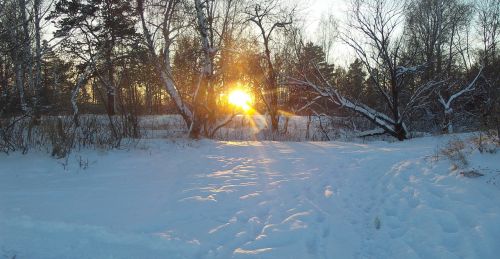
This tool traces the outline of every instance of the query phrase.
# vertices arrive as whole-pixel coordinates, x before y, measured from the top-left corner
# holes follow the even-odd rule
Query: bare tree
[[[88,81],[95,72],[96,68],[96,67],[93,60],[89,60],[86,65],[84,69],[78,76],[75,84],[71,92],[71,101],[70,99],[72,109],[73,111],[73,122],[76,127],[79,127],[80,123],[79,122],[78,96],[82,88]]]
[[[432,81],[422,82],[415,86],[414,77],[425,69],[424,65],[407,66],[402,58],[402,36],[396,32],[402,19],[404,5],[398,1],[375,0],[353,0],[352,9],[348,25],[349,31],[342,34],[343,41],[348,45],[353,48],[370,76],[371,84],[378,92],[385,107],[381,110],[377,110],[362,103],[358,100],[341,95],[336,87],[331,85],[324,77],[322,85],[312,83],[311,79],[292,80],[293,82],[311,87],[319,96],[326,97],[334,103],[364,116],[386,132],[400,140],[408,139],[408,130],[405,124],[405,120],[416,108],[425,104],[436,83]],[[318,77],[322,77],[321,73]]]
[[[500,28],[500,0],[480,0],[477,4],[478,20],[477,20],[479,31],[481,36],[482,48],[482,52],[483,58],[485,65],[489,65],[488,64],[491,58],[496,56],[496,52],[497,46],[499,40]]]
[[[213,85],[214,65],[213,58],[217,50],[214,48],[213,35],[213,25],[208,21],[207,16],[213,21],[213,2],[207,1],[203,3],[201,0],[194,0],[197,20],[197,28],[199,33],[202,46],[203,58],[200,74],[200,79],[194,95],[194,120],[190,128],[190,135],[196,138],[199,136],[203,125],[208,119],[208,113],[213,113],[215,109],[215,99]],[[210,119],[210,120],[214,120],[213,114]],[[206,106],[202,104],[206,102]]]
[[[8,14],[6,16],[7,20],[13,26],[7,29],[10,41],[9,51],[11,55],[11,59],[14,65],[15,80],[15,84],[18,91],[21,109],[24,114],[29,114],[31,111],[27,101],[26,92],[25,90],[31,88],[27,84],[26,78],[29,78],[28,70],[29,66],[31,50],[30,43],[29,22],[27,18],[27,10],[26,1],[22,0],[18,1],[12,1],[7,4],[7,10]]]
[[[450,75],[456,52],[457,40],[464,29],[468,27],[468,22],[471,16],[471,6],[460,2],[460,0],[446,0],[442,1],[434,0],[426,0],[420,1],[414,0],[408,2],[405,14],[405,31],[408,50],[417,62],[427,63],[428,68],[425,74],[425,79],[427,80],[446,77]]]
[[[5,72],[10,69],[15,73],[14,80],[18,96],[19,104],[22,112],[26,115],[36,118],[40,117],[40,108],[42,69],[42,61],[44,53],[41,42],[41,38],[43,27],[42,19],[46,17],[48,10],[52,4],[52,1],[33,0],[34,1],[18,0],[12,0],[8,1],[2,1],[0,8],[0,39],[1,37],[0,51],[4,56],[3,60],[4,70],[2,68],[4,81],[7,84],[9,76]]]
[[[183,118],[187,126],[191,129],[193,121],[193,113],[180,94],[172,77],[172,71],[170,57],[171,48],[173,41],[178,34],[179,29],[184,26],[179,20],[180,11],[179,8],[181,4],[181,0],[171,0],[160,2],[151,1],[147,2],[150,6],[146,5],[144,0],[137,0],[137,9],[140,17],[144,42],[149,52],[149,61],[156,66],[156,71],[159,75],[166,90],[173,101],[179,113]],[[149,17],[162,14],[159,18],[159,23],[154,23],[146,20],[145,12],[147,8],[150,10]]]
[[[273,133],[277,133],[279,125],[278,89],[278,80],[277,82],[278,73],[274,66],[273,58],[271,54],[271,42],[274,30],[278,28],[282,28],[292,23],[292,18],[295,11],[292,7],[292,11],[285,12],[281,10],[276,0],[271,0],[269,1],[265,1],[261,4],[257,4],[250,6],[246,12],[249,17],[248,20],[255,24],[258,27],[264,50],[264,57],[266,64],[266,77],[265,91],[262,96],[271,120],[271,129]]]
[[[476,6],[478,14],[477,17],[477,27],[482,45],[481,49],[479,51],[479,59],[484,67],[483,75],[484,75],[485,100],[482,117],[484,118],[483,123],[488,127],[496,128],[497,136],[500,136],[500,76],[498,72],[498,67],[500,63],[500,56],[497,49],[500,39],[500,0],[481,0],[477,2]]]
[[[218,0],[208,1],[194,0],[195,5],[197,26],[203,54],[202,61],[202,66],[200,70],[200,78],[195,93],[193,103],[193,107],[195,107],[195,120],[190,130],[190,135],[197,138],[202,128],[204,129],[203,135],[210,137],[214,136],[215,132],[230,121],[234,116],[234,114],[223,120],[221,125],[218,125],[218,116],[216,87],[218,74],[215,59],[221,55],[221,50],[227,46],[223,46],[232,36],[233,28],[236,24],[237,4],[237,0]]]
[[[33,103],[35,116],[38,119],[40,116],[40,111],[41,107],[40,107],[42,87],[41,80],[42,82],[42,57],[41,34],[42,34],[41,27],[41,19],[43,18],[43,14],[41,10],[41,0],[34,0],[33,5],[34,27],[35,43],[34,70],[33,83],[35,91]]]
[[[326,57],[326,61],[330,62],[331,54],[333,46],[338,37],[338,22],[334,16],[335,15],[331,14],[326,14],[322,15],[319,23],[318,28],[317,34],[318,36],[318,40],[325,53]]]
[[[454,112],[452,106],[452,105],[458,98],[463,96],[475,90],[476,88],[476,83],[478,79],[481,75],[483,69],[481,68],[473,80],[469,83],[465,85],[460,87],[457,91],[452,93],[449,97],[445,98],[439,90],[438,93],[438,100],[442,107],[444,112],[444,119],[443,128],[445,128],[448,133],[453,133],[454,130],[453,125],[453,116]],[[460,83],[453,83],[448,86],[448,92],[453,89],[455,85]]]
[[[442,127],[443,131],[453,132],[452,119],[454,111],[450,105],[458,97],[474,90],[475,80],[470,84],[462,86],[458,78],[463,76],[459,71],[466,71],[470,68],[470,63],[466,57],[469,56],[469,42],[461,39],[468,39],[469,29],[469,22],[472,16],[472,6],[457,0],[447,0],[443,1],[431,0],[426,0],[422,1],[410,1],[406,13],[405,29],[407,32],[407,52],[412,53],[417,62],[425,63],[428,67],[423,80],[429,80],[440,81],[443,83],[437,86],[437,97],[440,105],[443,109]]]

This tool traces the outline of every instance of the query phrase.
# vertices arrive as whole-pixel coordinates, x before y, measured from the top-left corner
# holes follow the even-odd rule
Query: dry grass
[[[467,157],[466,143],[463,140],[457,138],[450,140],[444,147],[440,149],[440,154],[446,157],[451,162],[454,167],[454,169],[461,169],[466,168],[469,164]]]
[[[468,155],[478,150],[481,153],[496,153],[500,147],[497,136],[495,132],[479,132],[471,137],[463,139],[455,138],[451,139],[443,148],[438,147],[435,156],[435,160],[439,160],[439,157],[444,156],[452,163],[454,170],[459,169],[462,171],[461,175],[467,177],[472,177],[479,176],[480,173],[473,170],[463,171],[469,167]]]
[[[485,132],[480,132],[470,139],[475,147],[476,148],[482,153],[489,153],[493,154],[497,152],[500,147],[500,144],[499,139],[495,131],[487,131]]]
[[[7,153],[17,151],[25,153],[31,150],[43,150],[57,158],[63,158],[68,156],[71,150],[85,148],[110,149],[119,147],[125,139],[130,140],[140,138],[140,130],[136,119],[128,117],[123,117],[119,116],[108,119],[102,116],[89,115],[80,117],[80,126],[76,128],[70,116],[51,116],[43,117],[40,122],[35,123],[28,117],[11,118],[2,120],[0,126],[0,152]]]

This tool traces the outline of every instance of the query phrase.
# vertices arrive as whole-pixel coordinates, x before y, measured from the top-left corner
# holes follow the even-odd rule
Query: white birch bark
[[[79,117],[79,110],[77,102],[78,95],[82,87],[88,80],[95,70],[95,68],[92,63],[89,62],[86,67],[83,73],[79,75],[78,79],[71,93],[71,103],[73,111],[73,118],[74,122],[77,127],[79,126],[78,115]]]
[[[170,59],[170,38],[168,38],[168,28],[167,23],[169,23],[168,19],[168,15],[165,15],[161,27],[165,28],[164,34],[165,40],[163,51],[164,56],[163,65],[156,51],[156,47],[152,36],[148,28],[144,15],[144,11],[143,0],[138,0],[138,9],[144,36],[145,42],[150,54],[151,60],[155,65],[156,69],[159,74],[165,88],[167,92],[174,102],[179,112],[187,124],[188,128],[191,127],[193,119],[193,114],[182,99],[176,86],[172,78],[172,73]],[[171,6],[169,7],[173,8],[175,7]]]

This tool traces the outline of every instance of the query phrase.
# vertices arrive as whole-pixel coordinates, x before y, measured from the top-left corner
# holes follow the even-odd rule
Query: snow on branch
[[[476,76],[469,84],[464,87],[459,91],[453,94],[446,101],[443,97],[439,91],[438,96],[438,100],[442,105],[445,110],[446,113],[450,113],[452,112],[451,105],[454,100],[466,93],[475,90],[475,86],[478,79],[482,73],[483,69],[482,66],[481,68]]]
[[[396,76],[399,77],[403,76],[407,74],[414,74],[419,72],[423,70],[426,66],[425,63],[424,65],[420,65],[409,67],[402,66],[398,66],[396,69]]]
[[[429,97],[431,95],[436,91],[432,90],[437,86],[443,83],[443,81],[430,81],[421,86],[417,88],[413,94],[410,97],[406,105],[403,110],[401,118],[405,117],[406,115],[417,108],[424,106],[428,103]]]
[[[361,103],[356,102],[351,100],[346,97],[342,96],[339,92],[329,85],[326,87],[320,86],[311,82],[306,80],[302,80],[291,78],[290,80],[291,84],[300,85],[306,86],[311,88],[318,94],[323,97],[329,98],[333,102],[341,106],[351,110],[363,116],[371,121],[386,131],[393,134],[396,130],[394,126],[395,122],[394,120],[386,115],[375,110]],[[315,98],[316,101],[320,98]]]
[[[438,99],[439,103],[443,106],[444,112],[444,127],[448,132],[449,133],[453,133],[453,122],[452,118],[453,114],[453,109],[451,108],[452,102],[461,96],[465,94],[474,90],[475,90],[475,86],[478,79],[482,73],[483,69],[484,68],[481,68],[473,80],[468,84],[457,92],[453,94],[446,100],[442,96],[441,92],[438,92]]]

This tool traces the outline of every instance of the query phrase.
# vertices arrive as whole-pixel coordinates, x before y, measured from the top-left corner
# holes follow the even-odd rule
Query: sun
[[[252,99],[250,95],[246,92],[242,90],[238,89],[234,90],[229,94],[228,99],[229,103],[240,108],[246,112],[250,110],[251,109]]]

